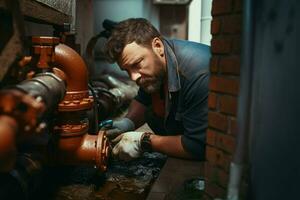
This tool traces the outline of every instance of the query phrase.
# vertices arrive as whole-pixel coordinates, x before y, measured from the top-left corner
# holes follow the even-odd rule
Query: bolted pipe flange
[[[59,38],[55,37],[34,36],[33,36],[32,39],[33,48],[33,52],[34,54],[39,56],[39,60],[37,64],[37,67],[43,69],[48,69],[49,67],[48,63],[54,61],[54,56],[55,46],[59,44],[60,41]]]
[[[33,36],[32,39],[32,43],[36,45],[45,46],[54,46],[58,44],[59,44],[60,40],[58,37],[54,37],[40,36]]]

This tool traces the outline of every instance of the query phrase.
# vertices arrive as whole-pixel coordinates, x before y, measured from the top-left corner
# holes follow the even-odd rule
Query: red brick
[[[229,38],[212,38],[211,43],[211,49],[212,53],[220,54],[224,54],[229,53],[231,52],[232,42],[233,41]]]
[[[216,144],[216,134],[218,134],[214,131],[210,129],[208,129],[206,135],[206,143],[213,146]]]
[[[214,75],[213,74],[210,78],[210,82],[209,86],[210,90],[217,92],[227,93],[228,94],[237,95],[239,91],[239,81],[236,79],[229,78],[225,77],[221,77]]]
[[[227,95],[223,95],[219,97],[220,107],[220,111],[227,114],[236,115],[237,111],[237,97],[235,97]]]
[[[219,63],[219,57],[217,56],[212,56],[210,60],[210,72],[214,73],[218,72],[218,71],[219,65],[218,67]]]
[[[241,33],[242,25],[242,19],[241,15],[228,15],[230,16],[226,16],[223,18],[222,31],[224,33]]]
[[[235,135],[236,137],[237,133],[237,123],[236,118],[230,118],[229,123],[229,132],[228,133],[232,135]]]
[[[216,109],[217,105],[217,95],[214,93],[210,92],[209,94],[208,101],[208,107],[212,109]]]
[[[232,56],[230,57],[224,57],[220,59],[220,63],[219,64],[220,68],[220,72],[223,74],[227,74],[238,75],[240,74],[240,57],[238,56]]]
[[[221,14],[230,13],[232,10],[232,0],[213,0],[212,5],[212,16],[218,15]]]
[[[243,9],[243,3],[242,2],[244,1],[240,0],[235,0],[234,3],[234,10],[237,12],[241,12]]]
[[[225,188],[227,187],[228,183],[228,178],[229,180],[228,174],[223,170],[217,167],[215,167],[208,162],[205,162],[204,173],[205,180],[210,183],[215,183]]]
[[[207,132],[206,138],[206,142],[207,144],[218,148],[228,153],[233,154],[235,150],[236,140],[232,135],[225,134],[218,132],[215,131],[211,129],[208,129]]]
[[[209,111],[208,116],[208,122],[209,126],[214,128],[225,132],[227,129],[228,125],[228,121],[226,117],[226,116],[216,112]]]
[[[209,183],[205,183],[205,193],[206,193],[214,199],[215,198],[225,198],[226,192],[226,190],[219,186],[215,184]]]
[[[211,165],[219,167],[227,172],[229,172],[229,168],[231,160],[231,156],[220,150],[216,148],[210,146],[206,146],[206,159]]]
[[[236,54],[240,54],[241,52],[241,40],[240,36],[237,36],[233,39],[232,44],[232,52]]]
[[[223,150],[231,154],[233,154],[235,150],[236,144],[236,138],[233,137],[229,135],[225,134],[218,133],[215,139],[216,148],[217,146],[218,148]]]
[[[213,20],[211,22],[211,33],[212,35],[216,35],[216,34],[220,33],[221,27],[221,20],[217,18],[213,18]]]

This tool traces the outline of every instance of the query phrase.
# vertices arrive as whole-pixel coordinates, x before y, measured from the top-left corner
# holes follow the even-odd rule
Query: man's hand
[[[112,127],[110,129],[106,130],[106,134],[109,139],[113,139],[117,137],[121,134],[125,132],[132,131],[135,129],[135,125],[133,121],[128,118],[124,118],[122,119],[117,121],[113,121]]]
[[[120,135],[111,142],[116,143],[117,143],[113,149],[112,151],[113,155],[117,157],[122,160],[128,161],[138,157],[142,154],[141,145],[141,139],[144,133],[145,132],[127,132],[121,135]]]

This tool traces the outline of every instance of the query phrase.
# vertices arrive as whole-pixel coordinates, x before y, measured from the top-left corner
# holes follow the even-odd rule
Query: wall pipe
[[[249,138],[249,133],[251,113],[252,86],[253,74],[253,51],[252,53],[253,45],[253,38],[254,34],[253,29],[253,0],[244,0],[243,17],[243,23],[242,56],[241,70],[240,85],[240,90],[238,104],[238,114],[237,121],[238,125],[237,144],[234,156],[230,166],[230,174],[227,195],[227,200],[238,200],[240,197],[239,187],[240,188],[243,170],[243,166],[248,158]]]

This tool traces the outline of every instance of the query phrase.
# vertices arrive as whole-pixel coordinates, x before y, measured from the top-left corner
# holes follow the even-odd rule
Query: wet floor
[[[129,162],[124,162],[111,159],[107,172],[103,173],[100,173],[95,169],[91,167],[64,167],[52,169],[48,169],[44,178],[42,189],[38,192],[38,196],[48,200],[79,200],[83,199],[92,200],[127,200],[125,199],[134,200],[139,200],[146,199],[147,196],[152,184],[158,176],[160,171],[166,160],[166,156],[158,153],[145,153],[142,158]]]

